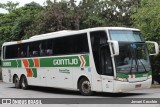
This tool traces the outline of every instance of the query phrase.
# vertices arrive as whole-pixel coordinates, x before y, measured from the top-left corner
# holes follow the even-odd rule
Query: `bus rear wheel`
[[[15,76],[14,79],[14,83],[16,88],[20,88],[20,82],[18,76]]]
[[[22,76],[21,79],[20,83],[22,84],[20,84],[22,89],[26,90],[28,88],[28,84],[27,79],[25,76]]]
[[[93,94],[93,92],[91,90],[91,86],[90,81],[86,78],[82,78],[79,83],[79,86],[80,92],[82,95],[89,96]]]

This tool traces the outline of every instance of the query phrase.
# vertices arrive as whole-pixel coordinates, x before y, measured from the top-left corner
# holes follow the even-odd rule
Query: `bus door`
[[[110,51],[109,46],[110,45],[107,45],[100,47],[100,66],[101,72],[102,86],[103,91],[106,92],[106,91],[108,92],[112,92],[113,90],[113,68],[112,64]]]
[[[95,31],[90,33],[91,39],[92,50],[95,66],[96,70],[99,75],[96,75],[96,79],[94,79],[92,80],[98,80],[99,77],[101,80],[101,90],[105,92],[112,92],[113,88],[113,69],[111,57],[109,46],[107,41],[108,39],[107,40],[107,35],[105,31]],[[100,84],[96,83],[98,86],[99,88],[99,85]],[[93,81],[95,82],[97,81]]]

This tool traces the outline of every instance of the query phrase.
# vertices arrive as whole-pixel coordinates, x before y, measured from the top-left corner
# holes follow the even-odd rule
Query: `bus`
[[[133,90],[146,88],[150,88],[152,80],[152,71],[150,62],[149,55],[157,55],[159,52],[158,43],[151,41],[145,41],[141,34],[140,30],[134,28],[116,27],[97,27],[95,28],[91,28],[80,30],[65,30],[56,32],[33,36],[28,39],[19,41],[7,42],[2,45],[2,69],[3,81],[9,83],[14,83],[16,88],[26,89],[30,86],[35,86],[50,87],[73,90],[79,90],[82,95],[90,95],[94,92],[110,92],[116,93],[129,91]],[[147,44],[152,44],[155,51],[155,53],[149,54]]]

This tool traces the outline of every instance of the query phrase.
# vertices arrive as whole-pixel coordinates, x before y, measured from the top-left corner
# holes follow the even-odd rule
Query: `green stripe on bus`
[[[71,56],[67,57],[60,57],[50,58],[46,58],[40,59],[40,67],[80,67],[81,63],[81,62],[78,56]],[[89,56],[83,56],[86,63],[85,62],[85,66],[89,66]]]
[[[83,56],[86,62],[85,66],[89,66],[89,56],[85,55],[86,56]]]
[[[18,63],[17,65],[17,60],[11,60],[9,61],[2,61],[2,67],[12,68],[13,67],[17,67]]]
[[[33,59],[28,59],[29,65],[29,67],[34,67],[34,64]]]
[[[80,66],[84,64],[83,68],[84,67],[86,67],[90,66],[89,63],[89,57],[88,55],[84,55],[82,56],[84,60],[82,61],[80,58],[80,56],[75,56],[59,57],[52,57],[44,58],[40,58],[40,67],[82,67]],[[6,68],[15,67],[20,67],[18,68],[22,67],[22,61],[20,60],[9,60],[1,62],[3,63],[3,67],[8,67]],[[28,59],[29,64],[29,68],[34,68],[34,63],[33,59]]]
[[[34,77],[36,78],[37,76],[37,69],[36,68],[32,68],[33,76]]]
[[[136,74],[132,74],[135,75],[135,78],[146,77],[150,75],[152,75],[152,71],[148,71],[147,73]],[[117,77],[122,78],[129,78],[129,74],[120,72],[117,72],[116,75]]]
[[[116,76],[120,78],[129,78],[129,75],[125,73],[118,72],[117,74],[116,72]]]
[[[18,67],[22,67],[22,65],[21,60],[17,60],[18,65],[16,66]]]

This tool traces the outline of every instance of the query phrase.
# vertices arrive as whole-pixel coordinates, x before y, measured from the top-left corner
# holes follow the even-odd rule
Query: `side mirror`
[[[112,40],[108,40],[109,45],[110,45],[114,46],[112,47],[113,51],[113,54],[111,51],[112,55],[113,56],[119,55],[119,46],[118,41]]]
[[[147,44],[153,44],[155,48],[155,53],[149,55],[158,55],[159,53],[159,47],[157,42],[150,41],[146,41]]]

